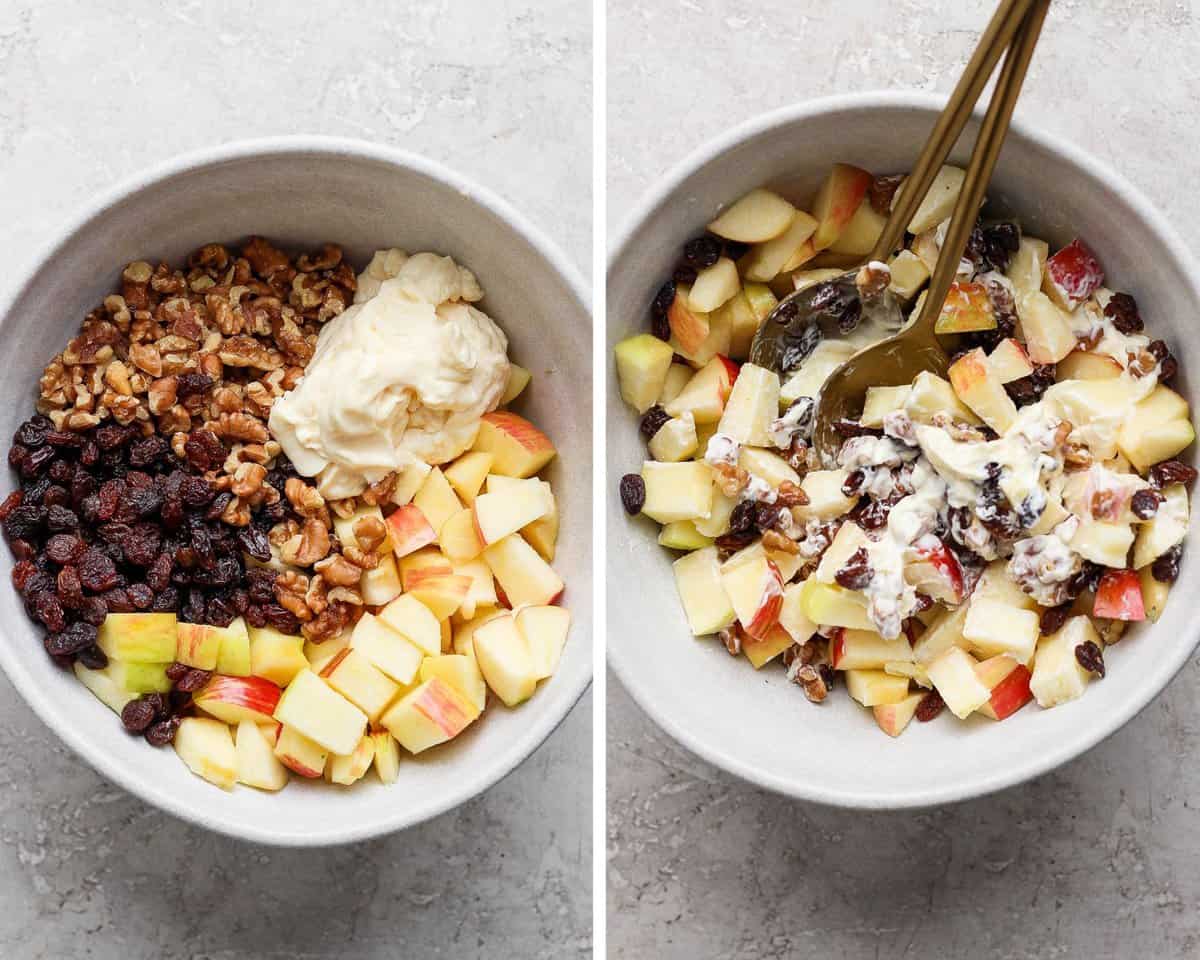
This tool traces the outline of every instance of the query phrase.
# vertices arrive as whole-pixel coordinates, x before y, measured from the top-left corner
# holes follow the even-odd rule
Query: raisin
[[[179,717],[171,717],[154,723],[146,730],[144,735],[146,740],[150,745],[159,747],[165,746],[173,742],[181,721]]]
[[[750,248],[750,244],[734,240],[724,239],[723,246],[724,255],[732,260],[737,261],[748,252]]]
[[[103,670],[108,666],[109,662],[107,655],[97,646],[93,645],[78,652],[76,659],[83,666],[92,670]]]
[[[926,693],[916,707],[915,715],[918,722],[929,722],[938,716],[945,707],[944,701],[935,688]]]
[[[277,576],[275,571],[265,568],[249,568],[246,578],[250,603],[261,604],[268,604],[274,601],[275,596],[274,587]]]
[[[53,532],[65,532],[77,530],[80,524],[78,516],[68,508],[61,506],[49,506],[47,513],[47,526]]]
[[[237,534],[238,543],[241,549],[252,558],[264,562],[270,560],[271,556],[270,544],[266,533],[258,527],[248,526],[239,530]]]
[[[779,524],[781,515],[783,509],[780,505],[762,502],[755,502],[755,526],[762,532],[776,528]]]
[[[1157,339],[1150,342],[1146,349],[1160,362],[1166,359],[1171,354],[1164,340]]]
[[[1174,356],[1169,355],[1160,362],[1158,378],[1160,382],[1171,382],[1178,373],[1178,362]]]
[[[1112,295],[1104,309],[1104,315],[1110,319],[1117,330],[1123,334],[1129,335],[1141,332],[1145,328],[1135,300],[1129,293],[1117,292]]]
[[[3,528],[5,535],[10,541],[19,540],[37,540],[46,519],[46,510],[38,506],[24,504],[13,508],[3,522]]]
[[[192,668],[187,665],[180,662],[174,662],[166,667],[166,675],[173,685],[189,672]]]
[[[23,594],[27,583],[36,575],[40,572],[36,566],[29,558],[21,559],[14,565],[11,576],[13,583],[17,590]]]
[[[647,440],[651,439],[665,423],[671,419],[662,406],[656,404],[648,409],[641,419],[640,424],[640,431]]]
[[[1143,520],[1148,520],[1155,515],[1163,498],[1161,494],[1149,489],[1143,489],[1134,493],[1131,499],[1131,509],[1135,516]]]
[[[1106,673],[1102,650],[1094,641],[1088,640],[1076,646],[1074,652],[1077,662],[1085,669],[1103,678]]]
[[[56,455],[54,448],[47,446],[26,453],[19,466],[19,471],[23,478],[32,478],[41,474]]]
[[[172,566],[172,558],[170,554],[164,552],[154,559],[146,571],[146,584],[156,593],[160,592],[169,586]]]
[[[65,508],[71,501],[70,493],[62,485],[54,484],[47,487],[42,498],[43,505],[47,507],[54,507]]]
[[[142,698],[129,701],[121,711],[121,720],[124,727],[128,732],[138,734],[145,732],[155,720],[155,710],[153,704]]]
[[[86,467],[93,467],[99,462],[100,456],[100,450],[98,445],[95,441],[89,440],[83,443],[80,452],[79,457],[80,463]]]
[[[659,289],[654,296],[651,307],[652,316],[665,318],[670,307],[674,301],[676,290],[675,285],[673,281],[666,281]]]
[[[102,626],[107,616],[107,606],[100,597],[87,597],[79,607],[79,614],[82,620],[96,627]]]
[[[264,611],[267,624],[282,633],[293,635],[299,632],[299,622],[293,614],[278,604],[273,603],[264,606]]]
[[[170,703],[167,697],[161,692],[152,692],[142,696],[143,700],[152,706],[156,718],[164,718],[170,715]]]
[[[904,179],[904,174],[876,176],[868,190],[868,200],[875,212],[885,217],[890,213],[892,203],[895,193]]]
[[[99,593],[110,589],[118,583],[118,573],[113,560],[96,547],[89,547],[83,554],[79,562],[79,574],[82,585],[92,593]]]
[[[151,609],[152,612],[175,612],[178,608],[178,591],[173,587],[168,587],[156,593]]]
[[[217,520],[229,504],[233,499],[233,494],[226,491],[217,494],[203,515],[204,519],[211,521]]]
[[[833,426],[834,430],[841,436],[845,438],[849,438],[861,436],[880,436],[882,432],[872,428],[863,426],[859,421],[846,418],[842,418],[834,421]]]
[[[1061,629],[1070,615],[1071,603],[1065,603],[1060,605],[1046,608],[1041,612],[1039,620],[1039,630],[1042,636],[1056,633]]]
[[[46,592],[31,597],[29,601],[34,618],[42,622],[51,633],[60,633],[66,626],[66,617],[61,604],[54,593]]]
[[[21,505],[23,496],[23,491],[19,489],[10,493],[0,504],[0,522],[4,521],[15,509]]]
[[[684,261],[698,270],[707,268],[715,264],[722,254],[722,242],[712,235],[705,235],[691,240],[684,245],[683,252]]]
[[[1151,466],[1149,473],[1149,480],[1154,487],[1161,490],[1165,487],[1178,483],[1191,483],[1197,478],[1197,471],[1177,460],[1166,460]]]
[[[80,609],[85,601],[82,585],[77,571],[74,566],[66,565],[59,571],[56,582],[56,594],[63,605],[72,609]]]
[[[180,473],[179,492],[185,505],[191,508],[196,508],[206,506],[211,503],[217,492],[209,483],[202,478]],[[276,488],[282,494],[285,481]]]
[[[681,264],[675,268],[672,277],[673,281],[677,284],[689,285],[694,284],[697,277],[697,272],[695,268],[687,264]]]
[[[757,514],[755,502],[751,500],[741,500],[734,506],[729,519],[729,532],[735,534],[753,533],[756,524]]]
[[[117,542],[121,547],[128,562],[136,566],[145,568],[150,566],[159,558],[161,543],[161,530],[151,523],[139,523]]]
[[[37,448],[46,444],[47,435],[53,427],[48,419],[38,417],[28,420],[20,425],[14,435],[13,442],[29,448]]]
[[[866,549],[860,546],[847,561],[835,574],[835,580],[842,587],[852,590],[862,590],[869,584],[873,576]]]
[[[177,394],[180,399],[185,398],[208,391],[214,384],[214,379],[206,374],[195,372],[185,372],[177,375]]]
[[[55,484],[62,484],[70,481],[74,474],[74,466],[70,462],[63,460],[56,460],[51,465],[47,473],[48,478]]]
[[[623,475],[619,487],[622,504],[628,515],[637,515],[644,505],[646,497],[646,490],[643,478],[638,474],[630,474]]]
[[[190,432],[184,446],[186,459],[193,468],[201,472],[218,468],[223,462],[227,455],[224,446],[219,438],[211,431],[198,427]]]
[[[153,603],[154,599],[154,592],[150,587],[143,583],[135,583],[126,588],[126,592],[131,603],[135,609],[143,611],[149,609]]]
[[[757,533],[754,529],[737,533],[728,532],[716,538],[714,543],[722,557],[729,555],[750,545],[756,539]]]
[[[122,587],[116,587],[105,592],[102,597],[109,613],[130,613],[135,612],[135,608],[127,590]]]
[[[212,676],[212,671],[195,668],[191,668],[178,680],[174,684],[174,689],[187,693],[194,693],[206,685]]]
[[[74,655],[96,643],[98,631],[96,627],[86,623],[77,622],[69,625],[62,630],[47,637],[45,644],[47,652],[54,656]]]
[[[130,447],[129,456],[129,462],[131,466],[141,468],[155,465],[163,461],[170,451],[169,443],[165,438],[159,435],[153,435],[136,442]]]
[[[1174,583],[1178,576],[1180,561],[1182,554],[1182,548],[1181,544],[1176,544],[1155,560],[1151,567],[1151,575],[1157,581],[1163,583]]]

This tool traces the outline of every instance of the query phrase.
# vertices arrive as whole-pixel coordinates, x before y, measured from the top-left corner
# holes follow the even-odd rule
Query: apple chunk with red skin
[[[1146,619],[1145,609],[1140,580],[1136,572],[1128,569],[1105,571],[1097,587],[1093,610],[1093,616],[1124,621],[1141,621]]]
[[[556,450],[550,439],[528,420],[508,411],[495,411],[483,415],[473,449],[491,453],[494,459],[491,472],[506,476],[525,478],[533,476],[555,457]]]
[[[1000,379],[993,373],[988,358],[980,348],[976,348],[959,357],[950,367],[948,374],[955,393],[978,416],[999,434],[1004,434],[1016,419],[1017,413],[1014,402],[1008,395]]]
[[[763,638],[778,621],[783,602],[783,583],[779,569],[773,562],[765,557],[755,557],[722,572],[722,584],[742,627],[752,638]]]
[[[818,227],[812,238],[814,248],[818,251],[826,249],[835,243],[858,209],[873,181],[872,175],[865,170],[849,164],[835,162],[828,177],[820,189],[814,201],[813,214],[818,222]]]
[[[881,730],[893,738],[899,736],[907,726],[915,714],[917,707],[927,694],[923,691],[910,694],[900,701],[896,703],[874,705],[872,709],[875,720]]]
[[[1031,674],[1028,668],[1008,655],[1001,654],[975,664],[975,672],[980,681],[991,690],[990,700],[979,708],[979,712],[994,720],[1002,720],[1014,713],[1034,698],[1030,689]]]
[[[918,591],[938,601],[955,606],[962,601],[964,594],[964,579],[962,567],[956,555],[941,541],[934,538],[922,538],[905,552],[904,579]]]
[[[389,515],[387,519],[393,550],[397,558],[406,556],[434,542],[437,538],[437,533],[430,524],[421,509],[413,502],[398,508]]]
[[[995,329],[997,325],[995,310],[986,288],[981,283],[956,281],[952,284],[935,324],[935,332],[941,334],[979,331]]]
[[[709,334],[710,328],[710,320],[707,314],[691,308],[689,304],[690,287],[686,285],[678,285],[674,299],[668,309],[667,318],[672,335],[684,352],[692,355],[703,345]]]
[[[322,775],[329,752],[318,744],[286,725],[280,725],[277,730],[274,754],[284,766],[301,776],[312,779]]]
[[[215,674],[192,698],[195,705],[217,719],[233,725],[246,720],[257,723],[269,722],[273,717],[281,695],[280,687],[262,677],[229,677]]]
[[[440,677],[432,677],[402,697],[383,716],[382,723],[404,748],[415,754],[445,742],[458,735],[478,717],[480,711],[470,700]]]
[[[1047,259],[1043,276],[1043,291],[1062,309],[1073,311],[1090,297],[1103,283],[1105,275],[1103,269],[1095,255],[1080,239],[1076,239]]]

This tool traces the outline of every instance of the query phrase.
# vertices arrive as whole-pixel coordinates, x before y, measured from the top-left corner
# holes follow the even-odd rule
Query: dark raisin
[[[147,742],[152,746],[161,747],[170,744],[173,740],[181,722],[180,717],[174,716],[154,723],[146,730],[144,735]]]
[[[173,685],[176,683],[193,668],[180,662],[174,662],[166,667],[166,675]]]
[[[213,626],[226,627],[235,619],[238,613],[231,596],[217,596],[209,599],[206,608],[206,621]]]
[[[736,533],[731,531],[716,538],[714,542],[720,554],[725,555],[731,554],[748,546],[757,538],[757,531],[753,529]]]
[[[97,646],[93,645],[82,650],[77,654],[77,661],[83,666],[92,670],[104,670],[108,665],[109,661],[107,655]]]
[[[19,560],[14,565],[11,575],[12,581],[17,590],[23,594],[27,583],[36,575],[40,573],[37,567],[29,558]]]
[[[1168,460],[1156,464],[1151,467],[1149,473],[1149,480],[1154,487],[1161,490],[1165,487],[1179,483],[1192,483],[1197,478],[1197,471],[1177,460]]]
[[[672,278],[677,285],[681,284],[688,285],[694,284],[697,277],[697,272],[695,268],[687,264],[681,264],[675,268]]]
[[[683,256],[686,263],[699,270],[712,266],[720,258],[722,250],[722,242],[715,237],[708,234],[688,241],[683,247]]]
[[[22,502],[23,494],[22,490],[18,489],[10,493],[0,504],[0,522],[6,520],[13,510],[20,506]]]
[[[109,613],[133,613],[136,609],[128,592],[124,587],[116,587],[101,594]]]
[[[45,643],[46,651],[55,656],[74,655],[96,643],[98,631],[96,627],[86,623],[77,622],[68,625],[62,630],[47,637]]]
[[[138,734],[145,732],[155,720],[155,710],[153,705],[144,698],[138,698],[126,704],[121,713],[122,724],[128,732]]]
[[[62,460],[57,460],[51,464],[47,474],[48,478],[55,484],[63,484],[69,482],[74,475],[75,471],[74,465],[68,461]]]
[[[184,446],[186,459],[193,468],[201,472],[219,467],[226,458],[227,453],[220,439],[211,431],[198,427],[190,432]]]
[[[202,478],[184,474],[180,474],[179,491],[185,505],[192,508],[205,506],[212,502],[216,492],[210,484]],[[282,494],[282,485],[278,488]]]
[[[799,309],[795,301],[790,299],[786,299],[780,302],[773,312],[772,316],[774,321],[782,325],[786,325],[797,318]]]
[[[271,557],[270,543],[265,532],[257,527],[249,526],[239,530],[237,534],[238,543],[242,550],[251,557],[260,561],[268,561]]]
[[[938,716],[945,707],[944,700],[935,688],[926,693],[916,707],[915,715],[918,722],[929,722]]]
[[[10,545],[10,549],[14,557],[17,561],[37,559],[38,555],[37,549],[34,544],[24,540],[13,540]]]
[[[1181,544],[1176,544],[1156,559],[1151,566],[1151,575],[1157,581],[1163,583],[1174,583],[1178,576],[1180,562],[1182,554],[1182,548]]]
[[[1074,651],[1076,659],[1083,668],[1103,678],[1106,672],[1102,649],[1093,640],[1088,640],[1076,646]]]
[[[866,549],[860,546],[835,574],[835,580],[842,587],[853,590],[862,590],[869,584],[873,576]]]
[[[861,300],[856,298],[849,301],[838,314],[838,327],[841,333],[848,334],[856,329],[861,319],[862,307]]]
[[[640,423],[640,431],[647,440],[651,439],[665,423],[672,419],[661,405],[656,404],[650,407],[642,417]]]
[[[134,583],[126,588],[126,592],[132,605],[137,610],[148,610],[154,602],[154,592],[150,587],[143,583]]]
[[[94,593],[99,593],[110,589],[118,583],[118,572],[112,559],[96,547],[89,547],[83,554],[78,564],[80,580],[84,588]]]
[[[80,609],[85,602],[82,585],[75,566],[67,565],[60,570],[56,579],[56,594],[63,606],[73,609]]]
[[[38,415],[21,424],[14,435],[14,443],[18,443],[30,448],[36,448],[47,444],[47,435],[53,430],[53,424],[48,418]]]
[[[781,505],[763,502],[755,502],[755,525],[757,529],[764,532],[778,527],[783,509]]]
[[[227,491],[217,494],[207,509],[204,514],[204,519],[211,521],[217,520],[229,504],[233,499],[233,494]]]
[[[1148,344],[1147,349],[1155,358],[1156,360],[1161,361],[1171,355],[1169,349],[1164,340],[1156,339]]]
[[[80,463],[84,466],[90,468],[96,465],[99,461],[101,452],[98,444],[93,440],[87,440],[82,445],[80,450],[79,459]]]
[[[185,398],[210,390],[214,383],[214,379],[206,374],[195,372],[185,372],[177,375],[177,394],[179,398]]]
[[[71,510],[62,506],[49,506],[47,513],[47,526],[53,532],[64,532],[77,530],[79,526],[79,517]]]
[[[875,212],[885,217],[890,213],[892,203],[895,193],[904,179],[904,174],[875,176],[868,191],[868,199]]]
[[[46,519],[46,512],[44,508],[37,506],[25,504],[13,508],[3,522],[4,535],[11,541],[18,540],[27,540],[32,541],[38,539]]]
[[[741,500],[734,506],[729,519],[729,532],[735,534],[752,533],[756,525],[757,513],[755,502],[751,500]]]
[[[149,567],[159,558],[161,543],[161,530],[155,525],[148,523],[139,523],[131,529],[129,533],[118,541],[128,562],[140,567]]]
[[[51,633],[60,633],[66,626],[66,617],[62,605],[54,593],[44,592],[30,598],[29,602],[33,616],[44,624]]]
[[[1104,309],[1104,315],[1112,320],[1113,325],[1121,334],[1129,335],[1141,332],[1145,328],[1135,300],[1129,293],[1117,292],[1112,295]]]
[[[644,505],[646,497],[646,490],[643,478],[638,474],[630,474],[623,475],[619,487],[622,504],[626,512],[630,515],[638,514]]]
[[[107,606],[100,597],[87,597],[79,607],[79,615],[86,622],[97,627],[102,626],[107,616]]]
[[[867,530],[875,530],[880,529],[886,525],[888,516],[894,503],[888,500],[878,500],[868,499],[860,502],[851,515],[857,524]]]
[[[733,240],[723,239],[723,251],[725,256],[732,260],[737,261],[748,252],[750,248],[750,244]]]
[[[1161,361],[1158,377],[1160,382],[1171,382],[1178,373],[1178,363],[1176,359],[1173,355],[1169,355]]]
[[[42,497],[43,506],[65,508],[71,503],[71,498],[70,494],[66,488],[58,484],[54,484],[47,487]]]
[[[132,467],[142,468],[152,466],[164,460],[170,451],[169,442],[163,437],[156,434],[138,441],[131,445],[129,453],[129,462]]]
[[[659,289],[654,296],[651,307],[652,316],[665,318],[670,307],[674,301],[676,290],[675,285],[673,281],[666,281]]]
[[[1060,605],[1046,608],[1041,612],[1039,620],[1039,630],[1042,635],[1048,635],[1056,633],[1061,629],[1070,615],[1071,603],[1065,603]]]
[[[19,470],[22,476],[27,479],[40,475],[55,457],[56,453],[54,448],[47,446],[35,450],[29,451],[20,463]]]
[[[175,612],[178,608],[178,593],[175,587],[168,587],[156,593],[153,604],[150,608],[152,612]]]
[[[275,596],[274,587],[277,576],[274,570],[254,567],[247,570],[247,579],[249,599],[254,604],[268,604],[274,601]]]
[[[175,689],[187,693],[194,693],[206,685],[212,676],[211,671],[196,668],[192,668],[173,684]]]
[[[142,699],[153,707],[155,718],[163,718],[170,715],[170,704],[168,699],[162,692],[153,692],[142,695]]]
[[[266,624],[285,634],[294,635],[299,632],[299,622],[293,614],[278,604],[273,603],[264,606]]]
[[[1148,520],[1155,515],[1163,499],[1162,495],[1153,490],[1145,489],[1135,492],[1131,499],[1131,509],[1135,516],[1143,520]]]
[[[146,571],[146,582],[150,589],[157,593],[169,586],[172,564],[172,556],[165,552],[154,559]]]
[[[866,479],[865,471],[860,468],[852,471],[848,474],[842,485],[841,489],[844,496],[849,497],[858,496],[861,492]]]

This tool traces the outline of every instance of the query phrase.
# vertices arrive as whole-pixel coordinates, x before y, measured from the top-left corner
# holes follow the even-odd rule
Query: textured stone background
[[[609,690],[609,953],[619,958],[866,958],[971,957],[980,960],[1179,958],[1200,956],[1197,790],[1200,729],[1194,662],[1152,706],[1118,735],[1053,775],[983,800],[914,814],[860,814],[791,802],[738,782],[679,748],[638,710],[613,677]],[[751,115],[812,96],[883,87],[949,91],[994,3],[857,0],[609,0],[609,224],[615,227],[652,180],[696,146]],[[1190,241],[1200,241],[1200,201],[1191,186],[1198,142],[1193,116],[1200,80],[1195,54],[1200,4],[1148,0],[1055,0],[1017,114],[1073,140],[1124,172],[1156,202]]]
[[[498,191],[541,224],[587,274],[590,262],[591,14],[587,0],[502,0],[338,3],[64,0],[54,3],[0,2],[0,289],[20,276],[19,269],[67,216],[116,179],[184,150],[245,136],[306,132],[355,136],[426,152]],[[375,842],[328,851],[291,852],[248,846],[197,830],[151,809],[99,778],[32,717],[7,682],[0,683],[0,958],[194,960],[431,957],[581,957],[591,954],[590,695],[530,761],[484,796],[420,828]]]

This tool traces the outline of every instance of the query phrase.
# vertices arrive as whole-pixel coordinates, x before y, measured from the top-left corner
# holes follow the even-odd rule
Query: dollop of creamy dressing
[[[359,279],[355,303],[321,329],[315,353],[298,385],[274,403],[268,426],[300,474],[318,477],[318,489],[330,500],[355,496],[388,474],[419,460],[433,465],[450,461],[473,444],[482,415],[497,407],[510,375],[506,336],[484,312],[471,305],[483,295],[473,274],[449,258],[426,252],[410,256],[399,250],[378,251]]]

